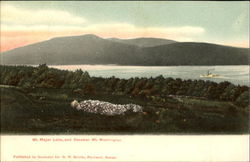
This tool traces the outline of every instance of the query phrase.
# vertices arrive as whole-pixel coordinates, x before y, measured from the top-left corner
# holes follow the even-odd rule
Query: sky
[[[141,37],[150,37],[170,39],[183,42],[206,42],[241,47],[249,47],[249,1],[233,2],[228,2],[219,1],[215,2],[179,1],[164,1],[101,1],[44,1],[1,1],[1,22],[0,27],[1,31],[1,52],[33,43],[48,40],[55,37],[90,34],[94,34],[104,38],[109,38],[113,37],[127,39]]]

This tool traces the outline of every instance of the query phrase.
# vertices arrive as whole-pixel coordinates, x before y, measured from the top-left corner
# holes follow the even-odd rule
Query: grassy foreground
[[[159,100],[126,95],[112,95],[96,94],[90,95],[75,93],[68,89],[40,88],[28,89],[11,86],[0,86],[1,92],[1,133],[4,134],[237,134],[248,133],[249,121],[249,112],[247,108],[243,109],[239,107],[231,102],[206,100],[205,99],[180,97],[165,98],[164,100]],[[75,110],[70,107],[70,102],[75,99],[81,101],[87,99],[94,99],[122,104],[133,103],[143,106],[144,112],[142,113],[121,115],[117,116],[105,116],[87,113]]]

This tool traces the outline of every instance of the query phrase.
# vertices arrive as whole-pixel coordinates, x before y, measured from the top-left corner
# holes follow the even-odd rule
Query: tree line
[[[73,71],[61,70],[50,68],[45,64],[42,64],[37,67],[25,66],[10,66],[0,65],[0,84],[5,85],[19,86],[25,88],[58,88],[69,89],[74,93],[78,93],[84,95],[106,94],[121,95],[125,95],[145,97],[156,96],[162,98],[168,97],[172,95],[198,97],[208,99],[234,102],[240,106],[246,107],[249,103],[249,87],[242,85],[235,85],[227,81],[216,83],[211,81],[197,80],[183,80],[179,78],[174,79],[169,77],[165,78],[161,75],[154,78],[138,78],[122,79],[114,77],[107,78],[95,77],[91,77],[88,72],[80,70]]]

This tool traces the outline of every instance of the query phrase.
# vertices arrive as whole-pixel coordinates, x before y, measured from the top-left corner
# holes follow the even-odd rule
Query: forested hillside
[[[219,83],[209,81],[197,80],[183,80],[179,78],[175,79],[171,78],[164,78],[162,75],[155,78],[139,78],[121,79],[113,77],[109,78],[91,77],[88,73],[81,70],[76,70],[75,72],[69,71],[65,71],[49,68],[44,64],[37,67],[17,66],[0,66],[1,76],[0,84],[16,86],[27,88],[57,88],[70,89],[76,93],[87,94],[96,94],[94,93],[128,95],[146,97],[144,98],[156,97],[165,98],[172,95],[185,96],[190,96],[216,100],[235,102],[243,106],[248,106],[249,91],[249,87],[246,86],[234,85],[227,81]]]

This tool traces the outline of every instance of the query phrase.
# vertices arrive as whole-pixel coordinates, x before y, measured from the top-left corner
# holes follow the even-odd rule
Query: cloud
[[[1,9],[1,18],[2,23],[15,24],[29,25],[36,24],[46,24],[55,25],[53,24],[60,25],[80,25],[85,23],[87,19],[80,17],[76,16],[66,11],[56,10],[46,9],[48,10],[28,10],[20,8],[15,7],[11,5],[2,4]]]
[[[92,33],[100,36],[105,38],[112,37],[125,38],[148,37],[166,38],[171,39],[182,41],[191,40],[196,38],[194,37],[198,37],[201,36],[205,33],[205,29],[201,27],[191,26],[171,27],[146,27],[148,28],[141,27],[137,27],[131,24],[123,23],[116,23],[114,24],[99,24],[86,26],[86,27],[81,30],[85,33]]]
[[[93,24],[82,26],[78,26],[48,25],[1,25],[2,31],[9,32],[15,32],[17,31],[22,32],[29,31],[38,32],[45,33],[43,32],[60,33],[58,32],[65,33],[76,33],[89,34],[89,33],[98,35],[105,38],[110,37],[128,38],[143,37],[154,37],[174,39],[181,40],[191,40],[204,34],[206,30],[201,27],[184,26],[182,27],[149,27],[145,28],[139,27],[135,27],[134,25],[125,23],[115,23],[113,24]]]
[[[83,34],[90,33],[98,35],[104,37],[118,37],[123,38],[146,37],[155,37],[170,38],[174,39],[178,38],[187,40],[194,36],[202,35],[205,31],[203,28],[194,26],[168,27],[137,27],[131,24],[127,23],[114,23],[98,24],[94,24],[90,22],[87,22],[85,18],[76,16],[66,11],[58,10],[35,10],[19,8],[11,5],[3,4],[1,7],[1,30],[7,32],[11,31],[15,32],[19,31],[23,33],[24,31],[35,32],[39,31],[42,33],[47,32],[56,33],[60,32],[69,33],[77,33],[82,32]]]
[[[83,28],[78,26],[74,26],[66,25],[68,26],[62,25],[45,25],[47,24],[41,25],[8,25],[5,24],[1,25],[2,30],[5,31],[46,31],[50,32],[61,31],[65,31],[70,30],[74,31],[78,30],[82,30]]]
[[[82,17],[79,17],[70,13],[66,11],[58,10],[50,10],[52,9],[44,10],[35,10],[29,9],[29,10],[20,8],[10,5],[2,4],[1,9],[1,50],[6,50],[20,46],[27,45],[27,44],[45,40],[55,37],[64,36],[78,35],[89,34],[94,34],[106,38],[114,37],[121,38],[152,37],[171,39],[179,41],[193,41],[200,37],[205,33],[205,29],[201,27],[197,26],[158,27],[154,26],[148,27],[138,27],[128,23],[124,22],[125,23],[118,22],[114,23],[98,24],[94,24]]]
[[[69,26],[61,25],[7,25],[5,24],[1,25],[1,37],[2,37],[1,41],[2,51],[8,50],[16,47],[23,46],[28,44],[45,40],[55,37],[66,36],[78,35],[89,34],[94,34],[104,38],[116,37],[126,39],[140,37],[151,37],[171,39],[179,41],[193,41],[203,35],[205,32],[204,28],[198,27],[187,26],[181,27],[149,27],[145,28],[137,27],[133,25],[126,23],[114,23],[112,24],[92,24],[83,26],[79,26],[67,25]],[[8,44],[13,44],[13,48],[12,46]]]

